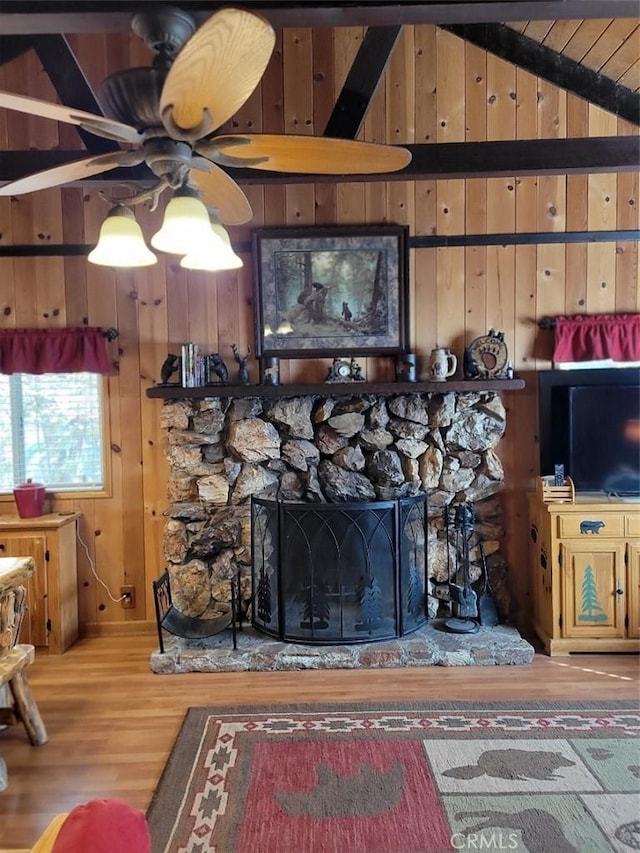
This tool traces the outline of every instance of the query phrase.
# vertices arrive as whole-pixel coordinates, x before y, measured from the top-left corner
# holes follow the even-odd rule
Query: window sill
[[[46,491],[45,503],[52,501],[65,500],[83,500],[111,498],[112,494],[104,489],[87,491],[86,490],[70,491]],[[0,494],[0,504],[5,503],[14,503],[13,492],[4,492]]]

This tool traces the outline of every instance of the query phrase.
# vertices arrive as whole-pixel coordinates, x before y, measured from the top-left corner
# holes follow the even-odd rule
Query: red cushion
[[[52,853],[130,853],[150,853],[151,847],[149,831],[144,814],[126,803],[115,799],[96,799],[76,807],[69,813],[60,830],[52,848]]]

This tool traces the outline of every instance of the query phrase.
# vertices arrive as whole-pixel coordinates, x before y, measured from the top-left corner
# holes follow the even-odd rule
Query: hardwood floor
[[[21,724],[0,731],[0,752],[9,767],[9,788],[0,795],[0,847],[30,847],[56,814],[95,797],[120,797],[140,809],[146,808],[188,707],[355,701],[468,700],[523,700],[638,699],[638,655],[576,655],[554,659],[539,654],[529,667],[477,667],[210,674],[156,675],[149,670],[149,654],[155,646],[155,637],[82,640],[61,656],[39,655],[29,671],[29,680],[50,736],[47,745],[31,747]]]

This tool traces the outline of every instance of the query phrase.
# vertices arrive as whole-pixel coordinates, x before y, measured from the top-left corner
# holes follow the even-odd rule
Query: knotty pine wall
[[[163,568],[162,544],[167,470],[159,421],[162,401],[147,399],[144,391],[158,379],[164,356],[188,339],[229,359],[231,343],[253,348],[252,275],[249,254],[240,272],[215,274],[182,271],[173,257],[139,273],[98,268],[77,257],[0,258],[0,324],[4,327],[47,327],[82,324],[118,327],[119,374],[107,381],[112,476],[109,498],[57,501],[55,508],[82,511],[81,532],[99,573],[116,597],[123,583],[136,585],[136,607],[127,611],[111,602],[92,576],[84,551],[79,547],[80,621],[86,634],[145,631],[153,618],[151,581]],[[550,367],[552,334],[538,330],[537,319],[552,314],[639,311],[638,244],[626,242],[412,250],[410,261],[410,342],[421,358],[421,378],[425,378],[428,353],[436,344],[448,346],[461,357],[465,343],[493,327],[504,331],[516,372],[527,380],[526,391],[506,393],[507,434],[500,448],[506,475],[504,499],[512,589],[522,624],[529,612],[526,501],[537,473],[535,371]],[[234,243],[249,241],[253,227],[284,225],[405,223],[413,236],[639,228],[638,174],[573,176],[545,177],[247,187],[255,218],[247,226],[230,230]],[[378,142],[422,143],[636,134],[636,128],[432,26],[405,27],[365,122],[361,139]],[[232,123],[241,131],[321,134],[363,35],[362,28],[284,30],[262,83]],[[0,200],[0,244],[92,243],[108,208],[95,189],[66,188]],[[69,38],[90,83],[96,88],[105,75],[123,67],[150,64],[150,53],[135,36],[89,35]],[[0,144],[7,149],[82,148],[74,127],[0,110]],[[57,96],[32,52],[0,67],[0,87],[52,101]],[[296,361],[283,364],[283,380],[323,381],[328,362]],[[394,370],[389,359],[364,360],[368,379],[392,379]],[[136,211],[147,237],[159,227],[162,212]],[[0,512],[14,512],[13,501],[4,498]],[[251,379],[258,380],[255,360]]]

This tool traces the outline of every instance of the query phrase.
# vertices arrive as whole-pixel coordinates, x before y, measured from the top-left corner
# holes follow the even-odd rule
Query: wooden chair
[[[33,645],[16,643],[26,607],[26,590],[22,583],[35,571],[32,559],[6,558],[0,565],[0,724],[4,725],[22,722],[32,745],[40,745],[46,743],[48,739],[45,727],[29,686],[25,670],[36,659]],[[7,787],[6,765],[0,759],[0,791]]]
[[[201,639],[213,636],[232,626],[233,648],[237,648],[236,629],[237,595],[237,581],[231,580],[231,605],[228,612],[212,618],[206,618],[189,616],[181,612],[173,605],[169,573],[166,568],[161,576],[153,582],[153,588],[160,653],[164,654],[163,630],[185,639]]]

